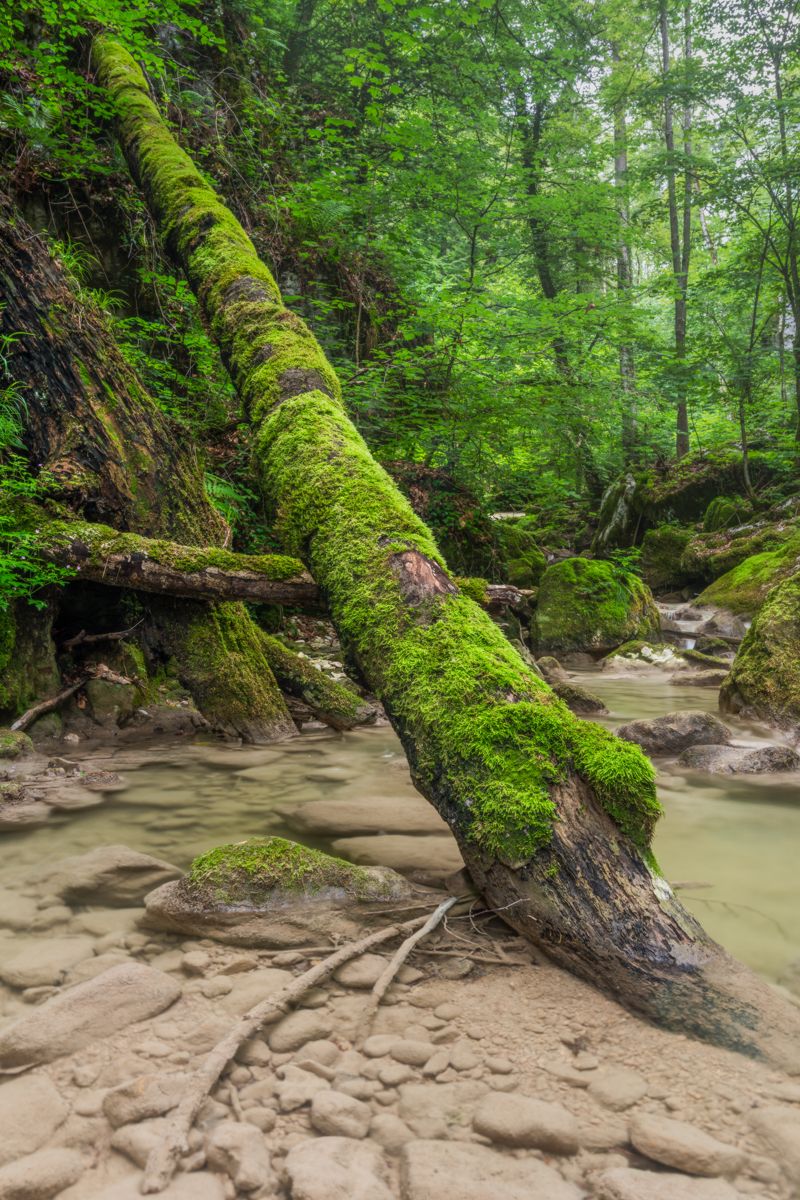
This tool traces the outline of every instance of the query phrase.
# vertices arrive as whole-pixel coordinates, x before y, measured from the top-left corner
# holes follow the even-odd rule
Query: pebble
[[[334,979],[343,986],[358,989],[368,989],[372,988],[388,965],[388,959],[380,955],[367,953],[342,965],[334,974]]]
[[[406,1143],[414,1139],[415,1135],[401,1119],[392,1113],[378,1113],[372,1118],[369,1129],[369,1138],[376,1142],[388,1153],[394,1155],[398,1154]]]
[[[362,1050],[365,1055],[370,1058],[382,1057],[389,1054],[397,1039],[393,1034],[379,1034],[368,1037],[363,1043]]]
[[[202,995],[209,999],[217,998],[218,997],[228,995],[234,990],[234,986],[232,982],[229,978],[222,976],[217,976],[209,979],[203,979],[199,989]]]
[[[433,1044],[427,1041],[400,1039],[392,1042],[389,1053],[396,1061],[411,1066],[423,1067],[436,1051]]]
[[[247,1121],[255,1126],[264,1133],[269,1133],[274,1129],[277,1121],[277,1115],[274,1110],[259,1106],[246,1109]]]
[[[285,1169],[290,1183],[291,1195],[299,1200],[393,1200],[392,1193],[384,1181],[386,1168],[380,1150],[366,1140],[337,1137],[323,1137],[305,1140],[291,1148],[286,1158]]]
[[[211,963],[211,958],[205,951],[196,950],[183,954],[181,961],[181,967],[186,974],[192,976],[201,976],[207,971]]]
[[[268,1043],[271,1050],[278,1053],[294,1052],[310,1041],[328,1038],[333,1029],[333,1023],[329,1014],[313,1009],[299,1009],[290,1013],[275,1025],[269,1032]]]
[[[423,1076],[432,1078],[438,1076],[450,1066],[450,1053],[446,1050],[439,1050],[432,1055],[425,1064],[422,1070]]]
[[[721,1142],[693,1126],[664,1117],[641,1114],[634,1117],[630,1124],[629,1134],[632,1145],[644,1156],[663,1165],[694,1175],[714,1177],[722,1175],[735,1175],[743,1165],[744,1155],[737,1147]]]
[[[560,1105],[519,1095],[492,1092],[483,1098],[474,1112],[472,1123],[474,1130],[494,1142],[514,1147],[535,1148],[553,1153],[569,1155],[576,1153],[579,1145],[577,1121],[574,1116]]]
[[[647,1092],[648,1086],[647,1081],[637,1072],[624,1067],[602,1068],[590,1077],[588,1088],[590,1095],[599,1102],[607,1107],[617,1111],[622,1111],[632,1106],[642,1099]]]
[[[724,1181],[719,1179],[694,1178],[672,1173],[661,1173],[625,1168],[614,1168],[595,1177],[596,1193],[602,1200],[737,1200],[737,1196],[741,1194]]]
[[[43,1075],[26,1075],[0,1083],[0,1129],[2,1133],[0,1140],[0,1166],[39,1149],[65,1120],[69,1112],[69,1106],[60,1095],[49,1078]]]
[[[481,1060],[468,1043],[462,1042],[458,1042],[452,1048],[449,1053],[450,1063],[454,1070],[461,1071],[469,1071],[481,1065]]]
[[[0,1169],[0,1196],[5,1200],[44,1200],[57,1194],[78,1181],[84,1172],[87,1162],[81,1153],[73,1149],[53,1148],[39,1151],[21,1158]]]
[[[387,1087],[397,1087],[409,1081],[415,1077],[415,1073],[413,1069],[402,1063],[391,1063],[380,1068],[377,1078]]]
[[[487,1058],[485,1064],[487,1068],[492,1074],[501,1075],[506,1075],[511,1073],[513,1069],[513,1065],[507,1058],[491,1056]]]
[[[451,1143],[427,1140],[408,1141],[401,1149],[401,1175],[404,1200],[528,1200],[578,1200],[582,1194],[574,1185],[565,1181],[554,1169],[529,1156],[520,1161],[502,1154],[489,1147],[462,1142]]]
[[[310,1113],[311,1126],[319,1133],[328,1136],[339,1136],[358,1139],[366,1137],[369,1128],[372,1115],[369,1105],[349,1095],[331,1089],[319,1093],[313,1098]]]
[[[208,1165],[214,1170],[223,1172],[229,1176],[237,1190],[247,1192],[262,1188],[266,1191],[272,1190],[275,1182],[269,1153],[261,1130],[252,1124],[228,1120],[221,1122],[212,1129],[205,1139],[205,1148]]]

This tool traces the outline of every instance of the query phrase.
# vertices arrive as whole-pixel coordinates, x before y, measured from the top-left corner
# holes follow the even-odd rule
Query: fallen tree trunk
[[[228,527],[207,499],[202,468],[190,440],[156,405],[122,355],[101,315],[79,299],[43,241],[21,220],[6,197],[0,196],[0,334],[10,335],[9,370],[23,390],[26,419],[24,438],[31,462],[46,469],[51,482],[47,492],[79,517],[112,521],[117,528],[204,545],[222,542]],[[242,605],[198,606],[173,603],[168,624],[173,650],[150,643],[157,656],[202,645],[220,667],[213,683],[176,656],[177,673],[211,724],[245,739],[266,742],[297,733],[260,646],[257,629]],[[48,609],[46,629],[39,614],[22,603],[0,620],[0,712],[13,719],[39,695],[58,691],[59,679],[50,629],[52,614]]]
[[[38,510],[26,518],[38,527],[38,543],[42,556],[58,565],[80,571],[82,578],[98,583],[176,597],[211,600],[233,599],[296,607],[308,612],[325,611],[321,592],[299,559],[280,554],[258,555],[240,554],[212,546],[203,548],[118,531],[108,526],[86,522],[54,521]],[[471,580],[478,601],[489,610],[502,607],[524,608],[527,593],[508,584],[489,584],[482,580]]]
[[[653,768],[637,748],[574,716],[520,658],[489,618],[452,580],[428,530],[375,461],[345,414],[336,377],[307,326],[284,307],[277,286],[243,229],[175,141],[150,98],[146,80],[130,55],[109,37],[94,41],[93,64],[116,109],[120,142],[170,248],[187,272],[223,354],[254,430],[261,477],[287,546],[301,557],[323,589],[343,644],[383,703],[406,748],[415,784],[450,824],[475,883],[505,920],[568,967],[661,1023],[745,1052],[768,1055],[786,1065],[797,1052],[800,1013],[718,947],[677,900],[655,866],[649,843],[658,813]]]

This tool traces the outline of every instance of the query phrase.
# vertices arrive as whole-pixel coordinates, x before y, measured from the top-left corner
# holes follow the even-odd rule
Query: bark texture
[[[524,663],[485,613],[451,579],[431,535],[373,458],[345,414],[336,378],[309,329],[283,306],[277,286],[244,231],[175,142],[150,98],[145,78],[129,54],[109,38],[95,41],[93,63],[116,108],[121,145],[173,252],[181,262],[203,306],[255,431],[263,483],[275,506],[286,545],[303,559],[324,591],[342,642],[384,704],[405,746],[416,785],[450,824],[472,876],[503,917],[567,967],[613,992],[652,1018],[740,1050],[785,1058],[800,1027],[800,1015],[726,955],[680,905],[652,862],[648,842],[658,813],[652,767],[637,748],[575,717]]]
[[[185,435],[155,404],[121,354],[101,314],[80,300],[44,243],[19,217],[6,197],[0,197],[0,334],[15,334],[9,364],[15,380],[22,385],[26,408],[26,445],[31,461],[46,468],[57,482],[54,498],[82,517],[105,520],[121,531],[133,530],[156,537],[171,536],[191,545],[221,543],[228,527],[206,497],[201,465]],[[170,633],[169,644],[157,648],[158,653],[178,654],[197,644],[202,626],[204,645],[224,670],[212,687],[197,670],[183,670],[184,681],[211,724],[249,740],[270,740],[297,732],[258,643],[259,632],[241,604],[224,613],[221,608],[173,603],[161,630]],[[28,606],[21,606],[13,632],[13,651],[5,668],[0,654],[0,710],[16,715],[36,697],[24,681],[55,673],[50,639],[32,670],[31,655],[46,642],[30,640],[29,628],[38,630],[39,620]],[[253,654],[230,653],[232,639]],[[225,689],[230,697],[230,712],[226,714]]]

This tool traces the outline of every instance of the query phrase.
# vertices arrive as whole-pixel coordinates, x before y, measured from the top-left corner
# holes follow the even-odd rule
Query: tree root
[[[361,1015],[354,1039],[355,1046],[359,1047],[369,1034],[373,1019],[382,999],[399,970],[417,944],[439,925],[449,910],[458,903],[461,897],[450,897],[439,905],[422,926],[400,945],[385,969],[377,980]]]
[[[433,927],[448,908],[457,901],[453,898],[441,905],[431,917],[421,917],[378,930],[356,942],[345,945],[294,979],[278,992],[262,1001],[240,1018],[224,1038],[211,1050],[187,1087],[181,1102],[170,1119],[164,1138],[148,1157],[141,1189],[144,1194],[159,1193],[167,1187],[175,1171],[179,1157],[188,1150],[188,1135],[200,1110],[228,1064],[232,1060],[243,1043],[255,1035],[261,1026],[271,1019],[278,1019],[290,1005],[348,961],[407,930],[422,928],[421,932]]]
[[[92,670],[85,673],[76,681],[55,695],[39,702],[27,710],[10,725],[11,731],[24,731],[40,717],[58,708],[90,680],[96,678],[119,684],[131,684],[131,680],[112,671],[104,664],[99,664]]]

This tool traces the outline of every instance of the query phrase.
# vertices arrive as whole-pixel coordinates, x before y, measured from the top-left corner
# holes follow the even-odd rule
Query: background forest
[[[503,577],[487,513],[503,508],[536,513],[538,541],[561,545],[581,538],[605,487],[625,468],[663,472],[675,455],[737,452],[744,457],[743,495],[754,499],[760,481],[747,473],[749,448],[775,473],[792,472],[800,411],[798,228],[798,11],[789,0],[598,0],[478,0],[408,3],[403,0],[183,3],[21,0],[0,17],[0,163],[16,201],[32,224],[49,230],[57,256],[104,313],[127,357],[168,412],[187,424],[207,447],[210,492],[236,527],[236,546],[259,550],[266,536],[242,466],[248,451],[232,390],[187,286],[162,255],[151,221],[111,139],[99,145],[96,130],[106,111],[88,66],[88,37],[98,26],[115,29],[142,60],[185,143],[240,217],[277,276],[287,303],[307,318],[341,374],[351,413],[376,454],[420,503],[441,535],[468,533],[448,540],[454,568]],[[13,452],[26,401],[9,377],[2,395],[3,471],[20,474]],[[0,367],[13,349],[5,338]]]

